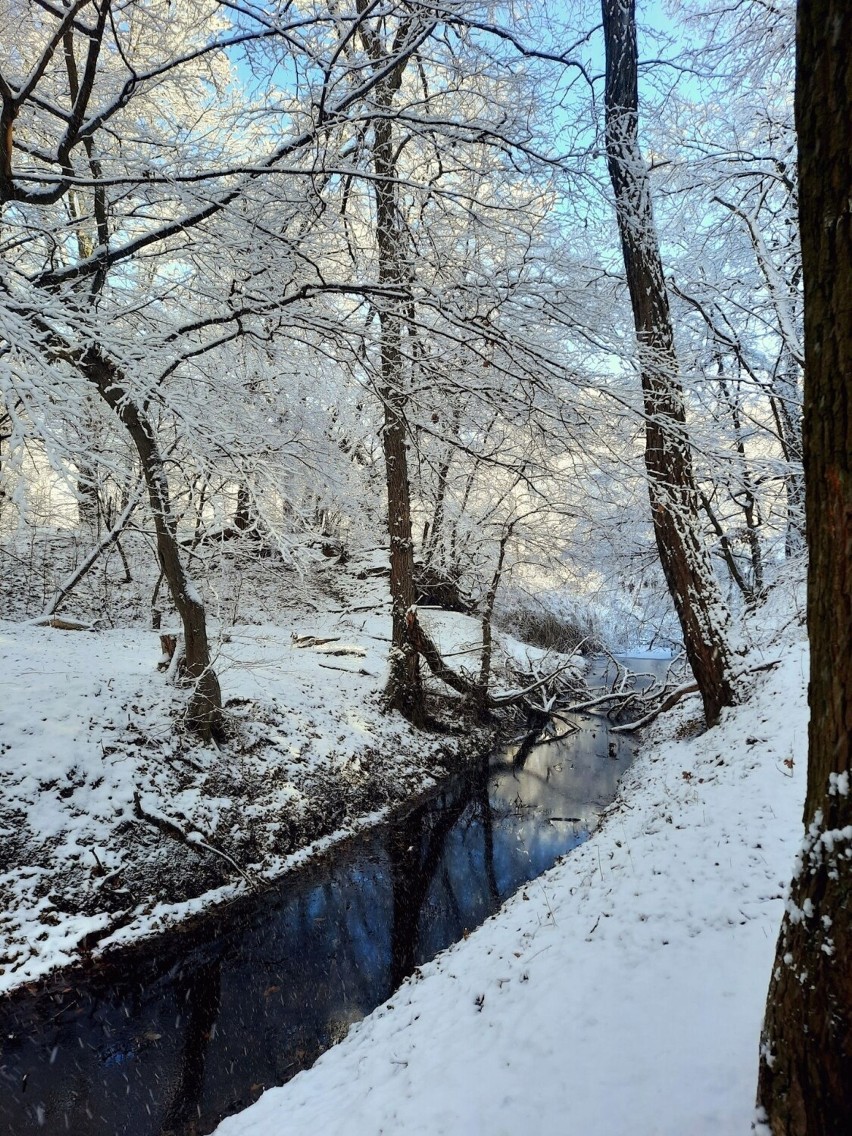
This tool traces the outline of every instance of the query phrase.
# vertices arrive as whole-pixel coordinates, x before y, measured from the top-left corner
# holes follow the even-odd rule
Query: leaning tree
[[[605,113],[606,117],[606,151],[635,326],[646,429],[645,458],[653,524],[661,563],[682,628],[685,650],[700,690],[708,725],[716,724],[722,708],[738,701],[726,629],[727,615],[698,521],[699,501],[686,422],[685,396],[679,374],[670,309],[652,209],[650,179],[638,139],[638,67],[634,0],[601,0],[606,57]]]

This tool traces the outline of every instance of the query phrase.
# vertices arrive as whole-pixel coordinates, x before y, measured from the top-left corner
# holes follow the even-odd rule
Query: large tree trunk
[[[402,344],[404,324],[401,295],[399,300],[385,299],[380,314],[380,377],[377,391],[383,405],[384,419],[382,436],[386,475],[390,556],[390,586],[392,606],[392,640],[385,703],[388,709],[397,709],[416,725],[422,725],[425,715],[418,653],[411,635],[408,614],[415,604],[414,557],[408,465],[405,380]],[[392,121],[389,113],[402,82],[406,62],[401,60],[376,88],[376,105],[379,112],[373,122],[372,162],[375,176],[376,238],[379,283],[391,288],[405,284],[405,237],[400,214]],[[362,23],[360,35],[375,68],[385,66],[390,56],[379,34]],[[358,0],[358,11],[363,16],[367,9],[367,0]],[[397,43],[404,41],[405,25],[397,31]]]
[[[404,420],[391,400],[391,391],[385,391],[385,417],[383,440],[387,482],[388,519],[390,542],[390,584],[392,607],[392,640],[389,677],[385,693],[386,706],[390,709],[397,709],[415,724],[420,725],[424,719],[423,694],[418,655],[408,631],[407,614],[416,601],[409,484]]]
[[[758,1096],[774,1136],[847,1136],[852,1130],[852,786],[850,782],[852,723],[852,211],[849,204],[852,181],[852,9],[847,0],[810,0],[799,5],[796,107],[800,160],[800,200],[805,312],[805,470],[807,533],[810,556],[808,580],[808,620],[811,651],[809,758],[804,823],[807,832],[781,929],[769,992],[761,1048]]]
[[[650,182],[638,141],[638,98],[635,0],[601,0],[606,52],[606,148],[636,332],[646,421],[645,460],[654,530],[663,571],[681,624],[686,653],[702,696],[707,724],[716,724],[722,708],[738,701],[725,629],[728,617],[698,522],[698,497],[695,484],[669,306],[650,198]]]
[[[81,360],[83,372],[128,431],[139,455],[156,531],[158,558],[183,627],[186,674],[196,684],[187,713],[189,724],[208,740],[221,719],[221,693],[219,683],[211,664],[204,606],[181,561],[174,519],[171,510],[167,479],[153,427],[123,388],[122,377],[113,363],[95,348],[90,348]]]
[[[423,695],[418,654],[411,639],[407,614],[416,602],[414,579],[414,558],[406,429],[401,317],[395,307],[381,311],[381,378],[379,393],[384,408],[383,443],[386,475],[390,556],[390,584],[392,607],[392,641],[389,678],[385,694],[387,707],[401,711],[414,724],[422,724],[424,718]],[[374,153],[377,242],[379,261],[379,283],[398,285],[401,281],[401,257],[399,223],[393,165],[392,128],[388,119],[376,121]]]

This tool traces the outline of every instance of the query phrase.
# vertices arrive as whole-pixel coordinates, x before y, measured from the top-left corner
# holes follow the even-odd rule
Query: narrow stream
[[[0,1001],[0,1133],[87,1136],[186,1136],[209,1133],[222,1117],[247,1106],[267,1087],[283,1083],[347,1033],[348,1026],[388,998],[406,976],[491,915],[505,899],[587,838],[601,810],[614,798],[618,780],[632,757],[632,743],[609,733],[603,720],[588,718],[570,739],[537,747],[519,766],[511,749],[498,752],[480,772],[455,781],[395,821],[352,840],[333,857],[289,874],[277,887],[227,910],[190,931],[166,934],[87,979]]]

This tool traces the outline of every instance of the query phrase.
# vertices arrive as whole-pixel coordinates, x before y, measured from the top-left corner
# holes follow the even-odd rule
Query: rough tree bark
[[[663,571],[681,624],[686,653],[701,692],[707,725],[716,724],[722,708],[738,701],[725,629],[728,617],[697,519],[699,503],[694,477],[668,299],[653,216],[648,172],[638,142],[638,93],[635,0],[601,0],[606,54],[606,149],[636,333],[646,422],[645,460],[654,530]]]
[[[852,9],[847,0],[807,0],[798,6],[796,117],[799,138],[801,239],[803,255],[805,322],[805,447],[806,521],[810,559],[808,575],[808,621],[811,655],[808,779],[804,818],[806,832],[779,937],[761,1043],[758,1097],[774,1136],[845,1136],[852,1131],[852,788],[850,773],[852,729],[852,204],[852,52]]]
[[[402,319],[396,310],[384,308],[380,314],[381,338],[381,378],[379,392],[384,411],[382,439],[385,460],[390,551],[390,584],[392,607],[392,640],[389,677],[385,695],[387,706],[400,711],[415,724],[422,724],[424,717],[423,695],[418,654],[411,640],[406,615],[415,603],[414,558],[403,380]],[[394,175],[392,126],[388,118],[376,122],[373,156],[375,173],[376,231],[379,259],[379,283],[401,284],[400,261],[401,257],[398,208]]]
[[[398,710],[417,726],[425,722],[425,711],[418,653],[411,636],[408,613],[416,603],[414,552],[408,462],[403,347],[404,322],[400,301],[386,300],[380,310],[380,375],[378,389],[384,416],[382,436],[386,475],[390,556],[390,586],[392,606],[392,639],[388,682],[385,692],[386,708]],[[374,175],[375,225],[379,283],[390,288],[405,285],[405,237],[399,209],[393,126],[389,112],[402,83],[407,59],[402,57],[398,65],[378,84],[375,93],[376,117],[373,122],[372,162]],[[402,22],[392,45],[383,44],[379,31],[370,31],[365,22],[359,30],[374,67],[384,67],[390,58],[399,53],[409,31],[408,22]],[[358,14],[366,14],[367,0],[358,0]]]
[[[187,711],[187,722],[203,737],[209,739],[219,725],[222,706],[220,686],[211,664],[204,606],[182,563],[163,462],[153,427],[123,388],[121,377],[113,363],[94,346],[84,354],[80,363],[82,371],[127,430],[138,452],[155,526],[159,561],[183,627],[186,674],[196,685]]]

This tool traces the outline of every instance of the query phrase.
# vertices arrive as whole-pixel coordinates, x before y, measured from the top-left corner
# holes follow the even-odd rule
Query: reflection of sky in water
[[[626,745],[610,737],[607,730],[596,723],[594,729],[564,742],[536,747],[521,768],[506,767],[491,776],[488,786],[488,809],[481,798],[469,805],[445,838],[443,855],[431,881],[421,913],[418,939],[422,958],[428,958],[457,939],[464,930],[475,927],[494,910],[496,898],[503,899],[550,867],[556,859],[581,842],[594,824],[601,807],[611,800],[630,753]]]
[[[403,975],[480,923],[513,891],[539,874],[580,841],[604,804],[611,800],[630,751],[595,720],[590,728],[564,742],[537,747],[519,769],[505,753],[489,776],[447,790],[388,828],[353,840],[333,861],[293,873],[274,889],[221,915],[201,930],[177,935],[139,953],[120,975],[0,1007],[0,1131],[22,1136],[47,1131],[81,1136],[148,1136],[209,1131],[221,1116],[248,1104],[263,1088],[284,1081],[344,1034],[348,1026],[386,998]]]

